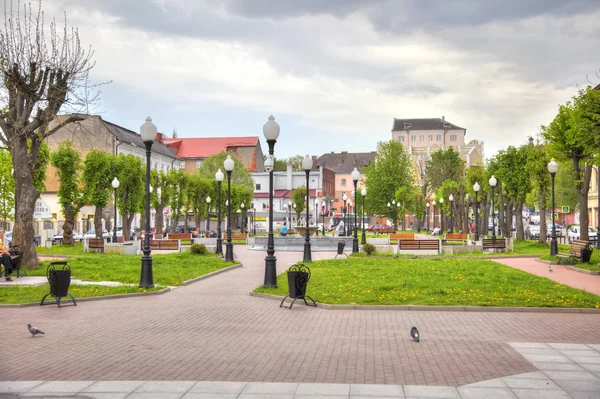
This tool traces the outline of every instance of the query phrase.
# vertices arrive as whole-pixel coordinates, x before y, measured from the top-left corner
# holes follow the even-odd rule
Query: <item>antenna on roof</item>
[[[177,138],[178,136],[176,128],[174,126],[172,134],[172,138]]]

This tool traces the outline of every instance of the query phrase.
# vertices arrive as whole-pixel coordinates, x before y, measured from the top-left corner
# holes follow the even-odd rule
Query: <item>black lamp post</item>
[[[599,235],[600,233],[600,167],[598,166],[596,167],[597,183],[596,191],[597,193],[597,202],[598,200],[597,209],[597,230]],[[600,249],[600,237],[596,237],[596,249]]]
[[[453,194],[451,194],[449,195],[450,207],[450,214],[451,218],[450,225],[450,233],[454,233],[454,228],[453,209],[453,204],[454,198]]]
[[[492,210],[491,208],[493,226],[492,235],[492,239],[496,241],[496,237],[495,216],[495,212],[494,191],[494,187],[495,187],[497,183],[497,179],[492,175],[488,182],[491,188],[492,206]]]
[[[343,219],[344,225],[343,232],[343,236],[346,236],[347,227],[346,224],[346,216],[347,210],[346,205],[348,198],[346,194],[344,193],[342,196],[343,201],[344,205],[342,210],[343,212]]]
[[[208,237],[208,233],[210,229],[210,206],[211,200],[210,196],[207,196],[206,200],[207,206],[207,212],[206,216],[207,216],[206,220],[207,222],[205,228],[206,233],[205,236]],[[198,228],[200,227],[198,226],[197,226]]]
[[[215,175],[215,178],[217,182],[218,192],[218,199],[217,206],[218,218],[216,250],[216,254],[223,254],[222,243],[222,238],[221,223],[222,225],[221,216],[221,185],[224,178],[224,175],[220,168],[219,168]]]
[[[234,168],[234,161],[229,154],[224,162],[224,167],[227,175],[228,183],[227,204],[228,202],[227,211],[228,212],[227,219],[227,233],[226,254],[225,258],[226,262],[233,262],[234,260],[233,248],[231,228],[231,174]]]
[[[444,219],[442,211],[444,200],[445,199],[441,198],[439,200],[439,208],[440,222],[441,234],[444,234]]]
[[[474,211],[475,209],[475,241],[479,241],[479,227],[478,206],[478,193],[480,189],[480,185],[476,182],[473,187],[475,194]]]
[[[558,164],[553,157],[548,165],[548,170],[551,175],[552,185],[552,210],[551,214],[552,220],[552,235],[550,251],[550,256],[555,256],[558,252],[556,233],[555,219],[554,215],[555,205],[555,176],[558,170]]]
[[[401,204],[399,200],[396,205],[397,205],[398,212],[397,213],[397,223],[399,226],[401,221],[402,230],[406,230],[405,229],[404,223],[405,215],[402,215],[402,211]],[[402,216],[402,220],[400,220],[400,217]]]
[[[241,208],[242,225],[241,227],[242,233],[245,233],[246,215],[245,204],[242,202],[240,206]]]
[[[325,201],[321,201],[321,211],[323,228],[322,235],[325,236],[325,205],[326,205]]]
[[[354,215],[354,231],[353,244],[352,253],[359,253],[359,244],[357,234],[357,213],[355,208]],[[351,175],[354,185],[354,203],[356,209],[357,199],[357,184],[361,176],[359,171],[355,167]]]
[[[311,251],[310,237],[309,222],[309,208],[310,202],[309,191],[309,175],[313,165],[312,159],[307,154],[302,162],[302,166],[305,172],[306,176],[306,230],[304,247],[304,251],[303,262],[312,262]]]
[[[318,237],[319,233],[318,220],[318,213],[320,201],[315,191],[315,201],[314,206],[315,204],[314,213],[315,225],[317,228],[316,236]],[[323,233],[322,235],[324,235],[324,230]]]
[[[435,229],[436,225],[436,209],[435,211],[436,201],[434,200],[433,199],[432,204],[433,210],[432,208],[433,214],[433,229],[431,230]]]
[[[393,215],[393,220],[392,222],[394,226],[394,233],[398,232],[397,231],[398,219],[398,213],[396,207],[396,201],[397,200],[393,199],[391,204],[390,208]]]
[[[146,188],[145,211],[145,233],[143,251],[143,255],[141,261],[141,274],[139,287],[144,288],[154,287],[153,280],[152,261],[150,243],[150,236],[151,232],[150,225],[150,178],[151,156],[151,148],[157,135],[157,128],[152,122],[151,118],[147,117],[144,124],[140,127],[140,133],[146,149],[146,177],[145,184]]]
[[[426,202],[426,213],[425,217],[426,223],[427,231],[430,231],[429,216],[429,211],[430,203],[428,202]]]
[[[273,116],[271,115],[268,122],[263,127],[263,133],[267,141],[269,148],[269,155],[265,161],[264,166],[266,171],[269,172],[269,226],[267,250],[267,255],[265,259],[265,270],[264,287],[277,287],[276,262],[273,232],[273,189],[274,147],[280,132],[280,127],[275,121]]]
[[[367,194],[367,192],[366,188],[363,188],[361,192],[362,198],[362,202],[361,223],[361,228],[362,232],[361,243],[362,245],[366,244],[366,233],[364,225],[365,204],[365,198]]]
[[[116,177],[115,177],[111,183],[114,190],[114,215],[113,236],[113,242],[116,243],[117,241],[117,235],[116,231],[117,227],[117,190],[120,184],[120,183]],[[125,234],[125,232],[122,233]]]

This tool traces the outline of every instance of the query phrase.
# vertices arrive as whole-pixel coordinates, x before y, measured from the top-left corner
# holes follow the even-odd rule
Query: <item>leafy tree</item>
[[[151,195],[151,206],[155,209],[156,213],[155,226],[158,232],[162,232],[164,228],[164,209],[170,200],[171,190],[168,184],[167,174],[163,171],[158,171],[155,169],[151,169],[151,183],[154,189]],[[158,194],[160,188],[160,197]]]
[[[59,146],[58,150],[52,153],[51,158],[51,163],[56,169],[56,173],[60,186],[57,194],[65,219],[63,226],[64,236],[64,243],[68,245],[74,245],[73,234],[73,228],[75,224],[75,218],[79,211],[86,203],[86,195],[81,180],[82,161],[80,153],[73,149],[70,141],[64,141]]]
[[[36,201],[40,194],[40,186],[35,184],[44,174],[44,164],[48,159],[43,147],[45,139],[64,126],[74,121],[83,119],[84,115],[74,114],[68,117],[56,118],[59,112],[67,102],[74,109],[89,98],[75,93],[85,85],[89,90],[88,79],[89,72],[94,66],[92,49],[82,46],[76,29],[69,29],[65,21],[64,29],[58,28],[54,19],[50,24],[49,30],[44,24],[41,2],[37,12],[33,11],[31,5],[22,8],[19,1],[14,9],[11,2],[5,8],[5,27],[0,35],[0,71],[2,83],[0,90],[5,106],[0,109],[0,140],[11,152],[16,184],[16,195],[18,206],[12,242],[19,245],[23,251],[23,265],[37,266],[38,261],[33,239],[34,232],[33,217]]]
[[[389,141],[382,144],[374,162],[372,162],[364,168],[365,183],[367,190],[367,194],[365,207],[369,213],[387,217],[391,219],[396,215],[397,210],[391,210],[386,204],[395,197],[396,191],[401,187],[411,187],[413,184],[413,174],[410,157],[402,145],[402,144],[396,141]]]
[[[167,174],[167,185],[169,193],[169,206],[171,209],[171,231],[175,231],[183,212],[183,208],[187,200],[186,196],[189,177],[183,170],[179,170],[171,169]],[[187,229],[187,224],[184,228]]]
[[[557,207],[565,206],[569,206],[573,211],[579,208],[579,204],[578,191],[576,186],[574,183],[576,180],[574,171],[573,171],[569,162],[559,162],[559,168],[555,178],[555,197]]]
[[[82,179],[85,186],[85,191],[87,195],[87,199],[91,204],[95,206],[94,225],[96,237],[102,238],[102,209],[106,207],[113,190],[111,183],[113,179],[119,173],[115,166],[116,161],[114,156],[103,151],[93,149],[86,155]],[[116,214],[115,216],[115,225],[116,223]],[[124,232],[130,230],[123,230]]]
[[[249,190],[253,193],[254,191],[254,181],[242,161],[238,158],[236,154],[225,151],[219,152],[221,153],[211,155],[204,160],[198,171],[199,175],[204,178],[214,179],[216,173],[219,168],[226,174],[224,167],[224,162],[228,155],[231,155],[231,157],[234,162],[234,168],[231,175],[231,183],[236,186],[243,187]],[[226,175],[222,185],[227,185],[227,176]]]
[[[483,237],[487,236],[488,228],[488,223],[491,205],[491,191],[488,183],[490,175],[483,166],[472,166],[466,169],[466,174],[464,179],[466,192],[469,196],[474,207],[475,199],[476,196],[473,187],[477,182],[480,186],[480,190],[477,194],[477,212],[478,216],[477,221],[477,228],[479,236]]]
[[[0,208],[0,216],[4,223],[4,228],[6,228],[7,219],[15,215],[11,212],[14,210],[15,202],[15,184],[12,172],[11,171],[12,162],[11,155],[8,151],[0,150],[0,199],[1,203]]]
[[[547,148],[543,145],[538,144],[536,145],[530,144],[528,147],[528,158],[526,167],[530,175],[533,189],[538,195],[540,206],[540,234],[539,243],[546,243],[547,238],[546,215],[547,190],[550,184],[550,176],[548,172],[547,166],[550,160],[547,152]]]
[[[307,193],[306,188],[304,185],[292,190],[291,199],[292,203],[296,205],[294,210],[297,216],[296,220],[300,219],[301,215],[306,208],[306,197]]]
[[[123,218],[123,230],[124,234],[131,230],[131,224],[136,213],[143,212],[145,196],[145,186],[143,177],[145,173],[145,168],[140,158],[131,154],[119,154],[115,159],[114,165],[115,169],[118,173],[117,177],[120,183],[117,193],[117,205]]]
[[[414,214],[416,227],[419,233],[424,224],[424,220],[426,209],[426,199],[425,195],[421,189],[417,187],[413,187],[412,199],[408,203],[408,209]]]
[[[457,182],[461,180],[464,175],[465,169],[465,162],[460,158],[460,154],[451,147],[449,147],[445,150],[437,151],[431,154],[431,158],[427,163],[427,178],[429,182],[429,189],[434,192],[438,190],[442,185],[444,181],[451,180]]]

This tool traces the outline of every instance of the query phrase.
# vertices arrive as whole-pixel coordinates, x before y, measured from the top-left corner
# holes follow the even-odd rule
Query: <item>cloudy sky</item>
[[[449,121],[467,129],[467,139],[484,140],[487,158],[506,146],[525,143],[528,136],[538,134],[539,126],[552,120],[559,104],[569,99],[588,80],[600,83],[595,74],[600,70],[600,1],[596,0],[455,0],[130,0],[42,0],[47,17],[67,12],[70,25],[79,26],[82,43],[91,45],[96,51],[93,80],[113,82],[103,87],[102,102],[96,110],[105,119],[136,131],[149,114],[161,132],[170,133],[175,127],[180,137],[256,135],[262,138],[262,126],[272,113],[282,128],[275,154],[281,157],[308,153],[317,155],[331,151],[372,151],[379,140],[390,140],[393,118],[445,117]]]

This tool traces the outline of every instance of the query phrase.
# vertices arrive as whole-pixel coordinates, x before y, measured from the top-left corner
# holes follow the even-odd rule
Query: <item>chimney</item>
[[[445,116],[442,116],[441,121],[442,119],[442,124],[446,123],[445,122]]]
[[[286,179],[286,189],[290,191],[292,190],[292,164],[290,163],[287,164]]]
[[[156,137],[155,139],[159,141],[162,141],[163,137],[162,133],[158,132],[157,131]]]
[[[529,142],[529,146],[533,146],[534,144],[534,139],[531,135],[528,140]]]

